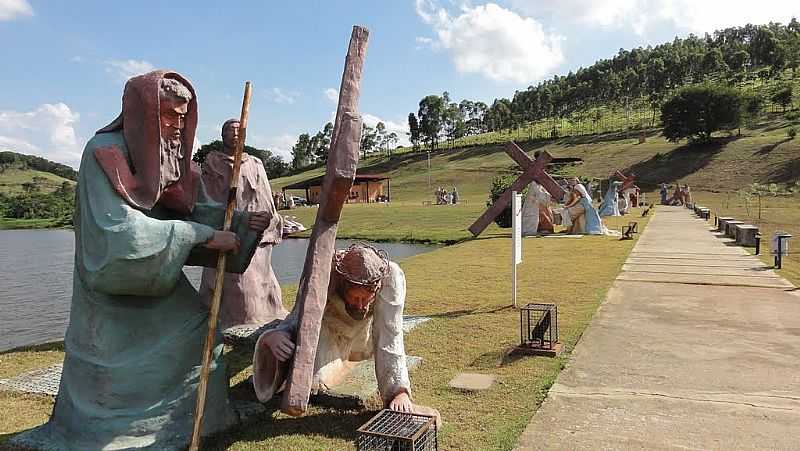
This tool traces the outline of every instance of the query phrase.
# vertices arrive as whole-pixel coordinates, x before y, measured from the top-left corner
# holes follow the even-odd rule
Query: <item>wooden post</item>
[[[202,365],[200,375],[193,426],[193,431],[189,451],[197,451],[199,447],[212,353],[214,347],[226,265],[226,252],[219,252],[217,264],[215,281],[208,320],[208,330],[202,356]],[[248,80],[245,85],[244,95],[240,118],[239,138],[236,144],[234,155],[233,169],[230,184],[227,207],[225,213],[223,231],[230,231],[235,207],[241,163],[247,127],[251,94],[251,84]]]

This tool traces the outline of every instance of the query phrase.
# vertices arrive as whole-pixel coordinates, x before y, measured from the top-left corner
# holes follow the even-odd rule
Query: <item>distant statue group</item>
[[[667,184],[662,183],[659,191],[661,205],[670,205],[674,206],[691,205],[693,204],[691,190],[688,184],[682,185],[676,184],[672,191],[672,195],[670,197],[670,188]]]
[[[440,186],[435,191],[436,205],[442,205],[459,204],[459,194],[455,186],[453,186],[451,191],[448,192],[444,187]]]
[[[624,186],[623,182],[615,180],[611,181],[599,207],[595,207],[591,193],[591,184],[584,184],[577,178],[570,178],[560,183],[566,188],[564,199],[555,199],[539,184],[534,181],[530,184],[523,204],[521,225],[523,236],[544,235],[554,233],[554,225],[564,226],[567,234],[576,234],[597,235],[612,234],[604,224],[601,217],[626,215],[630,209],[639,206],[641,191],[636,185]]]

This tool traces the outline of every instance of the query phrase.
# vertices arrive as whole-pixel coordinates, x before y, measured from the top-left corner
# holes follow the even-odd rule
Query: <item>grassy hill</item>
[[[38,182],[39,190],[46,193],[52,192],[57,189],[66,181],[71,184],[75,184],[75,182],[66,178],[50,173],[32,169],[24,169],[18,168],[8,168],[0,171],[0,194],[6,194],[11,195],[24,193],[23,184]]]
[[[646,143],[639,144],[638,136],[616,133],[519,143],[530,154],[544,149],[555,157],[575,157],[583,159],[583,163],[561,168],[561,174],[604,179],[616,169],[636,172],[639,185],[645,188],[653,188],[660,183],[687,183],[698,191],[735,191],[753,182],[787,184],[800,181],[800,140],[787,138],[787,129],[794,124],[776,114],[750,129],[742,129],[742,136],[720,136],[713,143],[695,146],[665,141],[658,129],[648,130]],[[504,153],[502,143],[440,150],[431,153],[431,190],[428,185],[427,156],[425,152],[397,154],[390,159],[384,156],[366,158],[360,164],[359,173],[385,173],[391,176],[392,202],[420,204],[433,197],[433,189],[441,185],[449,188],[455,185],[464,199],[471,203],[483,204],[487,197],[491,181],[496,175],[517,173],[517,165]],[[280,190],[283,186],[322,174],[323,168],[316,169],[272,181],[273,190]]]
[[[78,175],[73,168],[35,156],[20,154],[3,150],[0,154],[0,230],[9,229],[64,227],[71,223],[71,216],[74,205],[74,189]]]

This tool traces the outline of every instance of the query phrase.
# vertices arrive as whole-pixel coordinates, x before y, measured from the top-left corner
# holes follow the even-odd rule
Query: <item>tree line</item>
[[[9,168],[18,168],[24,170],[29,169],[36,170],[53,174],[73,181],[77,181],[77,172],[72,167],[59,163],[54,162],[41,157],[30,155],[21,154],[9,151],[0,151],[0,173]]]
[[[267,175],[271,179],[278,178],[288,174],[290,167],[283,159],[268,150],[256,148],[248,145],[244,145],[244,152],[260,159],[263,165]],[[201,146],[194,154],[192,159],[199,164],[203,164],[208,153],[212,151],[224,152],[224,143],[220,140],[215,140],[207,144]]]
[[[314,134],[304,133],[299,136],[297,141],[292,148],[292,159],[290,165],[292,172],[299,172],[309,167],[326,163],[331,142],[333,129],[333,124],[329,121],[321,130]],[[392,150],[399,141],[399,136],[394,132],[388,130],[384,122],[378,122],[375,127],[362,123],[360,150],[364,156],[377,152],[384,151],[390,156]]]
[[[33,182],[27,182],[22,185],[23,192],[18,194],[8,194],[0,193],[0,217],[20,219],[62,219],[62,223],[70,223],[75,205],[75,188],[73,183],[65,181],[53,192],[45,192],[41,189],[47,180],[41,177],[34,177]]]

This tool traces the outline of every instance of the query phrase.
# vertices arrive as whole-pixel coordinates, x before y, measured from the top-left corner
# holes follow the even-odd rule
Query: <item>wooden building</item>
[[[365,203],[390,202],[390,177],[378,174],[372,175],[356,174],[352,187],[346,203]],[[290,190],[305,190],[306,195],[305,197],[309,204],[319,204],[323,175],[282,187],[283,192]]]

